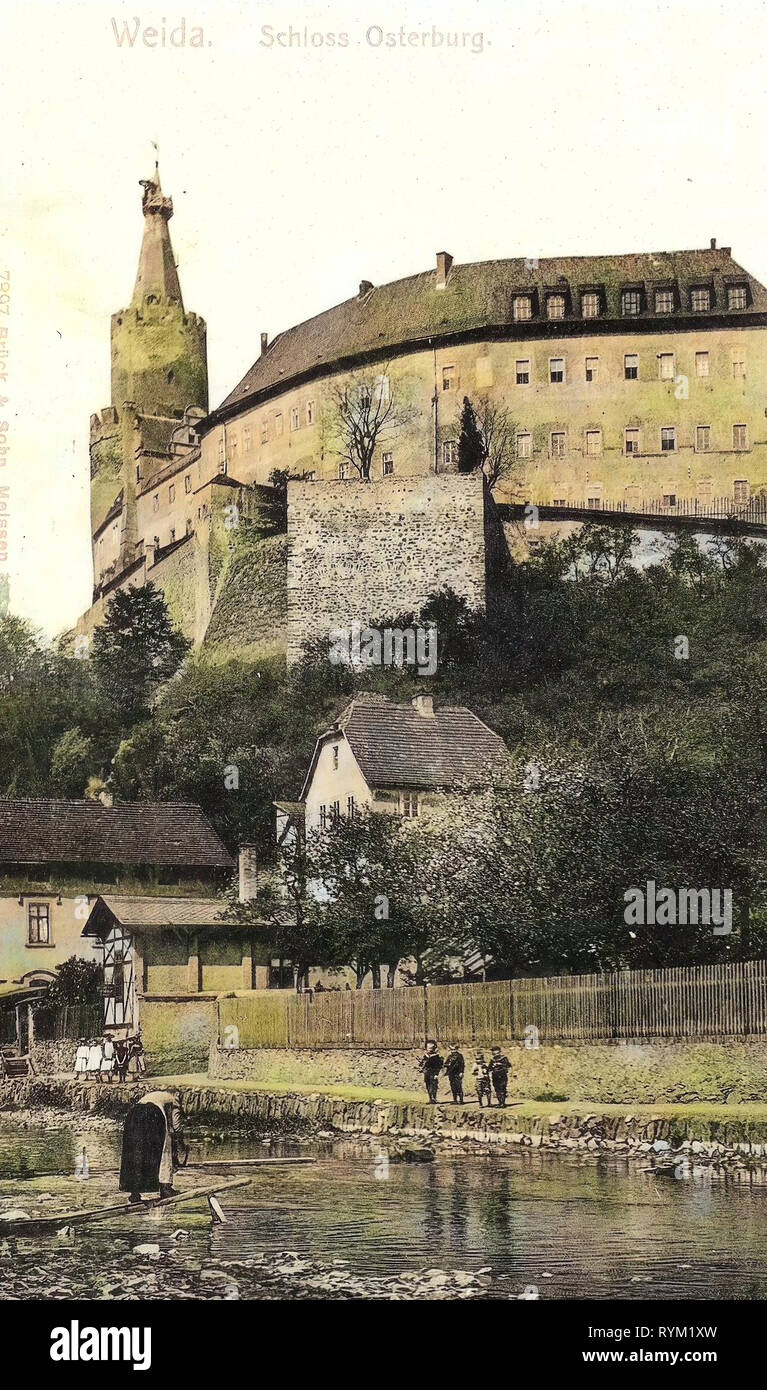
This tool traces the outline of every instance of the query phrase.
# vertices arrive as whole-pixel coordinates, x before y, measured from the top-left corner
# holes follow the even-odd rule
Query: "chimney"
[[[239,876],[239,882],[238,897],[240,902],[248,902],[256,896],[258,875],[257,866],[257,847],[251,844],[245,844],[240,847],[238,860]]]
[[[359,289],[359,297],[362,298],[371,291],[374,287],[373,283],[366,279],[360,280]]]
[[[710,249],[715,250],[717,249],[717,243],[716,238],[711,238],[710,243]]]
[[[268,345],[268,332],[261,332],[260,336],[261,348],[261,356],[267,351]]]
[[[453,257],[448,253],[443,251],[436,254],[436,289],[444,289],[446,286],[451,267],[453,263]]]
[[[434,704],[432,695],[420,692],[412,698],[412,706],[419,715],[425,718],[434,718]]]

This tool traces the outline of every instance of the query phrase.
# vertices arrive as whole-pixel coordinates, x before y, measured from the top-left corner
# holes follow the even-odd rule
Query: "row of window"
[[[176,487],[175,483],[170,483],[168,489],[168,503],[171,504],[175,501],[176,495]],[[190,494],[192,490],[192,480],[191,475],[186,475],[184,479],[184,490],[185,494]],[[159,491],[153,495],[153,511],[158,512],[160,504],[160,495]]]
[[[674,352],[656,353],[658,379],[673,382],[676,378],[676,361]],[[566,358],[559,356],[548,359],[548,380],[550,384],[563,384],[567,379]],[[532,359],[515,359],[515,381],[518,386],[530,385],[532,381]],[[625,380],[639,380],[640,356],[635,353],[625,353],[624,357],[623,376]],[[705,350],[695,352],[695,375],[699,378],[708,378],[710,374],[710,352]],[[584,376],[587,383],[599,381],[600,361],[599,356],[587,356],[584,360]],[[746,379],[746,361],[741,349],[732,357],[732,376],[736,379]]]
[[[682,296],[677,285],[655,289],[649,297],[643,286],[624,288],[621,294],[621,314],[625,317],[637,317],[651,305],[654,313],[658,315],[672,314],[683,307]],[[565,320],[570,310],[570,294],[555,290],[544,292],[544,315],[549,320]],[[606,302],[603,289],[582,291],[580,298],[580,318],[589,319],[600,318],[606,311]],[[536,316],[538,296],[536,292],[526,292],[513,295],[512,316],[515,321],[526,321]],[[695,313],[710,312],[714,304],[714,294],[711,286],[702,284],[691,288],[685,307]],[[733,311],[747,309],[749,302],[749,286],[745,283],[727,286],[727,309]]]
[[[417,818],[420,813],[419,793],[415,792],[402,792],[399,799],[399,812],[404,818],[411,819]],[[337,800],[331,803],[322,803],[319,808],[319,816],[320,828],[324,829],[338,822],[341,817],[341,802]],[[346,814],[348,819],[354,819],[357,809],[354,796],[348,796]]]
[[[660,429],[657,439],[658,448],[642,449],[642,430],[638,427],[627,427],[623,434],[623,454],[628,455],[637,455],[643,452],[656,453],[676,452],[678,447],[677,426],[669,425]],[[582,452],[589,457],[601,456],[603,450],[603,433],[601,429],[586,429],[583,433]],[[554,430],[549,433],[549,454],[551,458],[564,458],[568,452],[568,436],[566,430]],[[519,460],[531,459],[533,455],[533,437],[531,431],[521,430],[516,433],[516,455]],[[712,426],[707,424],[696,425],[694,446],[696,452],[705,453],[712,451]],[[734,424],[732,428],[731,444],[727,447],[733,451],[749,450],[748,427],[744,424]],[[458,440],[447,440],[442,445],[442,460],[445,467],[455,466],[458,462]]]

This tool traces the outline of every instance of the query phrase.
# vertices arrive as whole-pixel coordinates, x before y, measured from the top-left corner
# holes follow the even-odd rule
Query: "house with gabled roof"
[[[116,894],[120,901],[145,906],[147,914],[158,904],[180,901],[191,906],[210,902],[231,876],[235,862],[199,807],[192,803],[154,802],[113,803],[109,800],[0,799],[0,1000],[4,1014],[40,995],[54,978],[58,965],[72,956],[103,962],[103,939],[84,929],[101,894]],[[105,1021],[108,1026],[132,1025],[136,1011],[137,981],[130,971],[130,952],[120,957],[120,969],[106,973]],[[28,1047],[29,1010],[18,1011],[15,1031],[22,1050]]]
[[[420,692],[409,704],[399,704],[380,694],[362,693],[356,696],[333,724],[317,740],[298,803],[307,833],[364,809],[382,811],[412,819],[428,811],[429,803],[436,793],[458,787],[482,786],[510,757],[504,741],[466,706],[435,706],[432,696]],[[277,807],[278,835],[284,834],[287,815],[297,816],[297,809],[281,802]]]

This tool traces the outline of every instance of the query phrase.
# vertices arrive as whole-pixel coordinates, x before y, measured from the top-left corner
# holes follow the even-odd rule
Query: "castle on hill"
[[[143,236],[132,303],[111,318],[111,404],[90,418],[91,506],[94,582],[93,603],[77,627],[84,633],[97,624],[114,589],[152,581],[163,590],[174,618],[196,643],[207,638],[220,610],[255,603],[247,588],[232,590],[240,522],[274,516],[273,472],[290,475],[287,542],[269,552],[271,586],[292,657],[338,617],[372,621],[413,608],[433,590],[435,575],[475,604],[484,602],[491,550],[492,504],[483,494],[482,479],[456,472],[463,400],[502,413],[513,465],[493,490],[496,502],[530,500],[542,506],[606,508],[679,514],[681,508],[736,510],[767,488],[767,451],[762,384],[767,377],[767,290],[722,248],[616,256],[503,260],[463,266],[441,251],[433,269],[378,288],[365,279],[351,298],[270,340],[262,332],[259,358],[221,404],[209,413],[205,322],[184,307],[168,226],[174,211],[156,170],[142,185]],[[339,404],[350,384],[383,407],[389,421],[372,443],[364,487],[339,442]]]

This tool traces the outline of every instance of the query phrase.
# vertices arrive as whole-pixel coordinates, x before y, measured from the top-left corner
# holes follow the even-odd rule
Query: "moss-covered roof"
[[[234,414],[240,406],[304,376],[355,358],[387,354],[425,341],[470,333],[486,328],[497,332],[513,325],[515,334],[559,333],[577,326],[593,334],[606,324],[622,322],[621,291],[626,288],[643,290],[641,313],[630,323],[668,323],[669,315],[655,315],[653,288],[674,288],[674,319],[691,322],[767,313],[767,289],[734,260],[728,247],[700,250],[600,256],[500,260],[452,266],[444,289],[438,289],[436,271],[431,270],[363,292],[279,335],[203,425],[203,432],[223,416]],[[514,295],[527,292],[533,294],[532,319],[522,322],[512,320]],[[564,291],[567,300],[565,319],[547,320],[546,297]],[[598,289],[601,301],[599,318],[582,318],[581,293]],[[692,312],[692,289],[706,286],[711,290],[711,310],[706,314]],[[730,310],[727,291],[730,285],[743,285],[747,290],[745,310]]]

